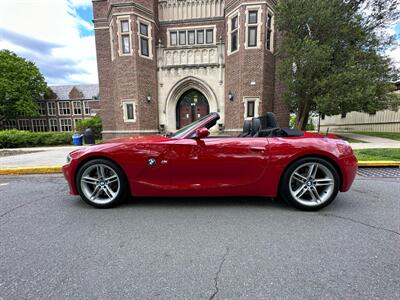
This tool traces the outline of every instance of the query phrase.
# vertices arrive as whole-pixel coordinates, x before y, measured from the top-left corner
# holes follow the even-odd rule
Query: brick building
[[[287,125],[289,116],[286,106],[282,99],[282,87],[276,79],[276,60],[274,54],[279,36],[274,29],[274,0],[93,0],[93,5],[101,102],[101,113],[103,120],[103,137],[108,138],[136,134],[148,134],[175,130],[203,116],[209,112],[219,112],[221,117],[217,130],[234,134],[240,131],[245,118],[257,117],[268,111],[274,111],[282,125]]]
[[[24,116],[18,116],[14,118],[1,121],[0,126],[3,129],[12,129],[27,130],[35,132],[43,132],[54,131],[71,132],[75,131],[76,123],[80,120],[94,116],[100,109],[98,84],[91,84],[89,85],[75,85],[49,86],[53,93],[49,99],[38,99],[38,112],[39,116],[31,118]]]

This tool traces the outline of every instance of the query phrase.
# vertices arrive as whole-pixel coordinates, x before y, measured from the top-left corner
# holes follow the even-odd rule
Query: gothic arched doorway
[[[194,89],[190,89],[182,95],[177,103],[176,112],[176,118],[177,130],[203,117],[209,113],[209,104],[205,96],[199,91]]]

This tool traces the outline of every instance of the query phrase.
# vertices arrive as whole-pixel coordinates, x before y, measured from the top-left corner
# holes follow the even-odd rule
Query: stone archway
[[[202,93],[195,89],[190,89],[183,94],[180,98],[177,104],[176,109],[176,120],[177,130],[203,117],[209,113],[209,105],[206,97]]]
[[[178,103],[182,96],[187,92],[191,90],[196,90],[203,95],[207,100],[209,107],[209,112],[219,112],[220,108],[215,94],[214,92],[208,84],[202,80],[191,76],[189,76],[179,81],[173,86],[168,94],[163,111],[166,116],[167,130],[176,130],[177,126],[177,107]]]

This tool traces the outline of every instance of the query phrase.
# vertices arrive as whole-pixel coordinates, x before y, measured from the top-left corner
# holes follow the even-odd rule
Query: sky
[[[34,61],[44,76],[49,85],[89,83],[98,83],[97,69],[91,0],[0,0],[0,49],[8,49],[27,59]]]
[[[29,60],[34,61],[44,76],[48,84],[52,85],[69,84],[98,83],[96,57],[93,24],[92,5],[91,0],[0,0],[0,49],[8,49]],[[400,47],[396,47],[387,53],[396,63],[400,68]],[[390,30],[397,33],[400,41],[400,22]]]

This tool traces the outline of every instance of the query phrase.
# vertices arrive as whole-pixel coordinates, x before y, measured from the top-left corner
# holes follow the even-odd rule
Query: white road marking
[[[9,184],[10,183],[0,183],[0,186],[5,186]]]

